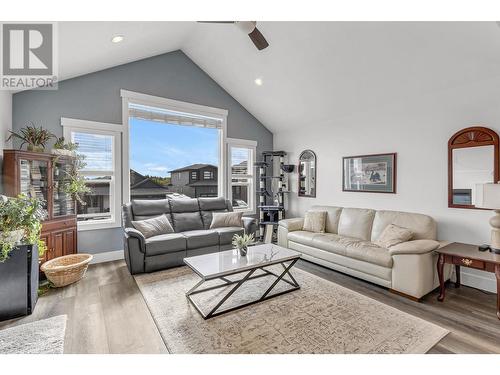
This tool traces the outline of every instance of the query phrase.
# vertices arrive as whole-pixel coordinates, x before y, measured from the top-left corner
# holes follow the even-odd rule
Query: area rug
[[[61,315],[55,317],[24,324],[1,330],[0,331],[0,354],[62,354],[64,350],[64,340],[67,316]]]
[[[184,293],[200,280],[188,267],[182,267],[154,273],[134,276],[169,352],[176,353],[426,353],[447,334],[447,330],[299,269],[294,269],[293,274],[301,286],[300,290],[279,296],[248,307],[205,320],[188,301]],[[262,277],[246,283],[226,301],[222,308],[227,308],[261,295],[275,279],[271,277]],[[196,295],[196,302],[207,311],[225,294],[220,288],[209,292]],[[287,289],[288,284],[281,282],[276,292]]]

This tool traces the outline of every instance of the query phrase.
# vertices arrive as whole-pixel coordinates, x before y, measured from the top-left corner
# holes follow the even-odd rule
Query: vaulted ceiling
[[[399,101],[500,76],[500,29],[495,22],[259,22],[258,27],[271,45],[266,49],[259,52],[245,34],[231,24],[201,24],[193,22],[62,22],[59,27],[60,43],[60,77],[64,79],[181,48],[197,64],[267,127],[275,132],[347,116]],[[120,34],[126,37],[122,43],[114,44],[110,42],[111,36]],[[256,78],[262,79],[262,86],[255,85]]]

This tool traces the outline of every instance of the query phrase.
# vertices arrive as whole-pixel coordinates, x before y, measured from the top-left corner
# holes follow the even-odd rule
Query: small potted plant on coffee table
[[[249,244],[250,246],[254,241],[254,234],[250,234],[250,235],[246,234],[240,235],[235,234],[233,237],[232,241],[232,245],[239,250],[241,256],[246,256],[247,254]]]

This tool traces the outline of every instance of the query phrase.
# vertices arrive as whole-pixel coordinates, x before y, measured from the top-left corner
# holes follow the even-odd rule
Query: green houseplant
[[[61,155],[74,156],[76,151],[78,147],[78,144],[71,142],[65,142],[65,138],[63,137],[59,137],[56,141],[51,152],[56,155]]]
[[[250,235],[246,234],[240,235],[235,234],[233,237],[232,241],[232,245],[239,250],[241,256],[246,256],[247,254],[249,244],[250,246],[254,241],[254,234],[250,234]]]
[[[91,192],[91,189],[86,184],[85,178],[81,175],[80,171],[86,167],[85,156],[76,152],[78,145],[77,143],[64,143],[64,138],[62,137],[58,139],[58,146],[63,147],[63,149],[71,152],[72,160],[68,170],[61,171],[66,174],[66,181],[62,189],[66,194],[70,195],[82,205],[86,204],[82,197],[83,195]],[[54,163],[56,162],[61,155],[59,155],[54,159]]]
[[[7,139],[7,141],[13,138],[19,139],[21,141],[20,148],[22,148],[26,143],[27,149],[29,151],[43,152],[46,146],[47,142],[51,139],[56,137],[52,133],[45,129],[41,127],[37,127],[30,121],[29,124],[18,132],[10,131],[10,135]]]
[[[47,214],[43,208],[43,200],[36,198],[27,197],[26,195],[20,195],[12,199],[1,195],[0,204],[0,239],[1,243],[0,254],[0,262],[3,263],[8,259],[11,252],[15,250],[16,245],[22,242],[30,244],[34,244],[38,246],[38,250],[40,257],[44,254],[46,247],[45,243],[40,239],[41,226],[41,222]]]

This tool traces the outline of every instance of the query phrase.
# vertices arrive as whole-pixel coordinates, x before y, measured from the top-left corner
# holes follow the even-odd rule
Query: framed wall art
[[[343,157],[343,191],[352,192],[367,192],[390,193],[396,193],[396,153],[389,153],[385,154],[380,154],[366,155]]]

